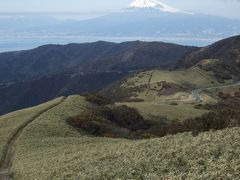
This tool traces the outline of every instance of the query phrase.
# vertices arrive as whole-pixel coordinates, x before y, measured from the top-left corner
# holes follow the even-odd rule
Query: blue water
[[[197,46],[205,46],[210,44],[220,39],[189,39],[168,38],[164,37],[165,38],[157,37],[100,37],[92,36],[90,37],[68,37],[44,38],[38,37],[40,38],[19,38],[19,37],[15,39],[13,38],[9,39],[3,38],[5,39],[0,40],[0,52],[14,51],[19,50],[25,50],[35,48],[42,45],[51,44],[61,44],[76,43],[93,42],[101,40],[105,41],[116,42],[133,41],[137,40],[150,41],[161,41],[180,44],[184,45]]]

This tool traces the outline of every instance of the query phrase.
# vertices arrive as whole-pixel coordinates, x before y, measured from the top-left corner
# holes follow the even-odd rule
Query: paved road
[[[201,89],[196,89],[192,91],[192,96],[196,103],[201,103],[202,101],[202,99],[200,95]]]
[[[200,93],[204,90],[209,90],[219,88],[225,88],[234,86],[239,85],[240,85],[240,81],[237,82],[225,85],[213,86],[205,87],[193,90],[192,92],[192,96],[196,103],[201,103],[202,101],[202,99]]]

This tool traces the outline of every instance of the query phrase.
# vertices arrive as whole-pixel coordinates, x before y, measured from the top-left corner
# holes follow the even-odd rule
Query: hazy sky
[[[62,12],[83,13],[89,13],[98,14],[112,12],[126,7],[133,0],[0,0],[0,13],[11,12]],[[240,0],[179,0],[160,0],[162,2],[180,9],[189,11],[206,13],[210,14],[217,15],[232,17],[236,17],[240,18]]]

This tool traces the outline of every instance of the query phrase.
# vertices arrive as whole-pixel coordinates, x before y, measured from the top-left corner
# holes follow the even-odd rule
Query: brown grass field
[[[148,179],[152,180],[159,179],[238,179],[240,175],[240,163],[239,159],[240,153],[240,128],[231,128],[220,131],[212,131],[199,134],[196,138],[189,133],[185,133],[147,140],[128,140],[122,139],[100,138],[94,137],[81,130],[77,130],[66,123],[67,119],[81,114],[84,111],[92,107],[90,103],[86,102],[84,97],[76,96],[70,96],[61,104],[43,114],[26,127],[16,142],[16,149],[12,169],[14,179],[21,180],[31,180],[36,179],[40,180],[59,179],[123,179]],[[21,113],[25,113],[37,110],[41,106],[12,113],[7,116],[13,119],[19,120],[22,118]],[[15,127],[13,122],[12,127]]]

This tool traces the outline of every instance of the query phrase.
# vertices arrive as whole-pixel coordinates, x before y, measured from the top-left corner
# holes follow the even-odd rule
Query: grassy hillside
[[[193,106],[189,105],[190,106],[185,106],[179,105],[181,106],[163,104],[159,104],[155,102],[124,102],[120,103],[115,103],[118,105],[126,105],[133,108],[137,109],[146,120],[154,121],[158,121],[162,118],[166,118],[170,120],[179,120],[181,121],[186,119],[191,118],[197,117],[203,115],[203,114],[209,112],[206,110],[201,110],[193,108]]]
[[[51,107],[61,101],[62,98],[59,98],[52,101],[50,101],[41,105],[23,110],[21,110],[11,113],[1,116],[0,117],[0,160],[2,160],[4,152],[6,151],[6,146],[9,141],[13,135],[17,132],[19,128],[23,127],[25,124],[29,122],[35,117],[39,114],[45,111],[50,107]]]
[[[171,71],[165,70],[155,70],[139,72],[124,79],[116,83],[102,91],[101,94],[107,97],[114,99],[119,104],[123,104],[137,108],[144,117],[165,117],[171,120],[177,119],[181,120],[201,115],[207,112],[207,110],[203,110],[195,109],[195,105],[200,104],[196,100],[193,94],[193,89],[201,89],[199,91],[201,103],[206,104],[213,104],[218,103],[219,99],[217,96],[217,89],[213,94],[203,88],[213,87],[217,87],[233,83],[232,80],[225,81],[220,83],[213,73],[201,69],[197,67],[193,67],[186,70]]]
[[[16,152],[14,158],[12,171],[15,179],[22,180],[28,180],[37,179],[41,180],[54,179],[153,179],[215,179],[219,178],[226,179],[237,179],[240,175],[240,162],[238,157],[240,156],[240,146],[238,142],[240,141],[240,128],[232,128],[220,131],[202,133],[196,137],[192,137],[191,133],[186,133],[147,140],[142,140],[134,141],[121,139],[99,138],[91,136],[81,130],[77,130],[66,123],[68,118],[80,115],[87,109],[91,109],[93,105],[85,101],[85,98],[78,96],[70,96],[63,103],[53,108],[40,116],[25,128],[21,135],[17,140],[16,145]],[[11,114],[12,118],[21,119],[18,112]]]
[[[138,72],[127,77],[100,92],[111,100],[94,94],[77,95],[59,98],[38,106],[8,114],[0,117],[0,179],[7,177],[10,169],[15,180],[82,179],[169,179],[240,179],[240,172],[240,127],[240,82],[236,81],[236,72],[229,71],[238,61],[229,64],[227,60],[229,56],[218,51],[208,59],[201,59],[220,46],[222,41],[212,46],[199,50],[199,60],[187,69],[183,70],[163,70],[155,69]],[[118,44],[107,44],[99,41],[93,49],[94,53],[100,44],[108,52],[97,51],[96,55],[99,59],[92,60],[92,53],[87,51],[81,62],[88,57],[93,64],[85,64],[86,70],[91,70],[95,67],[107,72],[112,70],[125,71],[130,69],[121,69],[127,65],[132,71],[139,62],[145,67],[145,59],[151,59],[151,65],[159,61],[152,56],[160,57],[156,48],[150,50],[141,42]],[[31,91],[18,100],[33,103],[33,99],[39,100],[34,95],[41,91],[46,94],[41,87],[49,83],[53,85],[52,92],[47,92],[52,98],[60,90],[60,96],[68,91],[76,94],[76,87],[86,88],[79,82],[86,82],[89,78],[77,82],[77,74],[71,74],[63,81],[62,76],[47,77],[54,80],[45,82],[44,77],[38,79],[29,84],[25,81],[19,83],[19,87]],[[52,64],[58,57],[62,46],[51,46],[50,50],[46,46],[30,51],[19,52],[27,57],[43,49],[48,49],[50,57],[52,57]],[[43,56],[39,55],[26,69],[37,66]],[[120,58],[120,62],[104,69],[107,64],[115,59],[115,55]],[[18,87],[18,83],[8,83],[4,85],[0,83],[0,91],[5,85]],[[75,57],[83,52],[77,52],[69,66],[77,65]],[[97,83],[94,75],[92,83],[99,87],[100,80]],[[111,55],[105,60],[101,59],[106,53]],[[238,52],[235,48],[233,55],[238,58]],[[231,38],[228,50],[233,48]],[[76,45],[68,45],[67,47],[77,49]],[[58,87],[56,80],[65,86]],[[195,53],[188,56],[191,64],[191,58]],[[130,51],[125,45],[133,47]],[[37,72],[40,77],[43,72]],[[8,57],[10,54],[1,54]],[[46,63],[41,61],[40,66]],[[8,89],[2,92],[9,93]],[[135,45],[140,44],[136,50]],[[4,99],[6,93],[2,93]],[[234,39],[238,42],[239,37]],[[80,75],[85,77],[86,73]],[[149,56],[144,53],[149,52]],[[62,64],[64,59],[60,59]],[[94,72],[99,70],[94,68]],[[221,78],[221,74],[226,78]],[[153,138],[147,140],[143,138]]]

